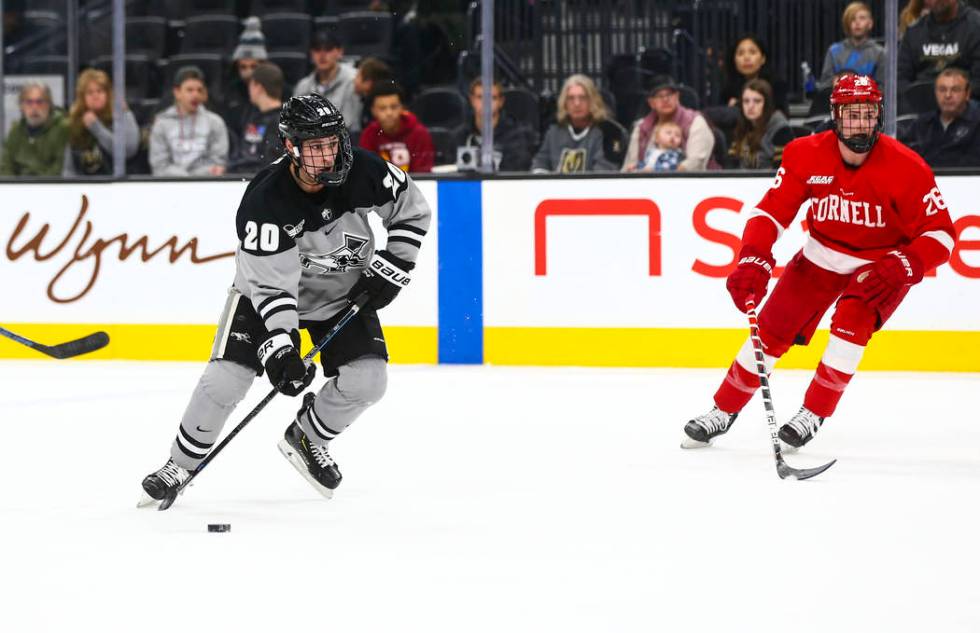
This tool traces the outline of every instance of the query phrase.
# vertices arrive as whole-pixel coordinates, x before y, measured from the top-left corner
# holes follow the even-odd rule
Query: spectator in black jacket
[[[284,74],[278,66],[269,62],[262,62],[256,67],[248,81],[248,86],[251,108],[244,117],[242,132],[238,135],[231,133],[232,147],[227,172],[234,173],[253,174],[266,165],[280,156],[284,151],[278,131],[279,117],[284,86]]]
[[[535,142],[535,134],[531,127],[501,113],[504,102],[501,83],[494,81],[491,98],[493,123],[494,159],[498,171],[526,171],[530,169]],[[469,92],[469,99],[474,115],[469,124],[465,124],[454,131],[457,146],[471,146],[480,147],[482,143],[483,113],[483,94],[482,79],[478,77],[471,82]]]
[[[897,65],[898,93],[902,94],[912,82],[931,81],[947,66],[958,66],[970,73],[973,95],[980,95],[980,12],[956,0],[924,0],[925,7],[929,9],[929,13],[910,26],[900,44]]]
[[[759,78],[766,80],[773,88],[773,101],[775,108],[789,115],[787,82],[783,78],[775,76],[770,61],[768,50],[764,42],[755,34],[745,34],[738,38],[726,59],[724,84],[720,95],[722,104],[737,109],[740,103],[743,85],[749,80]]]
[[[968,74],[960,68],[950,67],[941,72],[935,81],[935,91],[938,109],[919,116],[914,123],[907,141],[932,167],[980,167],[980,106],[970,99],[971,91]]]

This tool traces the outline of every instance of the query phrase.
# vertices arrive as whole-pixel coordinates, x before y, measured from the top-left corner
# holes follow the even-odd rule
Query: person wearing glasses
[[[68,140],[68,124],[62,112],[53,108],[51,93],[47,85],[37,82],[29,82],[22,87],[19,97],[19,105],[22,118],[13,125],[4,145],[2,158],[0,162],[0,176],[61,176],[66,145]]]

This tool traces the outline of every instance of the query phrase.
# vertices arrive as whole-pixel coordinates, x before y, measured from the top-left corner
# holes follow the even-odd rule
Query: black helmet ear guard
[[[353,155],[349,133],[341,113],[329,100],[317,94],[311,94],[290,98],[280,109],[279,134],[284,146],[287,140],[292,143],[292,151],[288,153],[290,159],[298,169],[304,170],[302,155],[302,144],[306,141],[334,136],[338,139],[338,147],[331,167],[316,172],[314,178],[317,183],[328,186],[338,186],[344,183],[352,165]]]

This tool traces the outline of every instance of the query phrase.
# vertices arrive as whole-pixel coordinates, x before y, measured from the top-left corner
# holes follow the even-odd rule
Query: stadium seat
[[[601,122],[598,126],[603,134],[603,152],[606,159],[614,163],[618,169],[622,164],[628,148],[629,138],[629,134],[625,128],[615,120],[608,119]]]
[[[57,12],[51,11],[40,11],[30,10],[23,13],[22,22],[22,31],[28,39],[37,38],[33,43],[29,44],[29,50],[34,55],[61,55],[67,52],[66,38],[67,32],[65,22]]]
[[[126,92],[125,97],[127,102],[156,97],[160,95],[161,87],[159,67],[155,59],[143,54],[127,54],[125,58],[125,78]],[[92,63],[93,67],[102,70],[112,77],[113,73],[113,59],[111,55],[105,55],[95,59]]]
[[[898,107],[898,114],[919,114],[932,111],[938,108],[935,95],[934,81],[922,81],[911,84],[900,96]]]
[[[314,22],[314,32],[331,32],[339,36],[339,16],[320,15],[313,18]]]
[[[795,137],[793,138],[798,138],[811,135],[814,131],[812,129],[804,125],[790,125],[790,129]]]
[[[290,87],[295,86],[296,83],[310,72],[310,65],[308,53],[292,52],[270,52],[268,60],[277,65],[283,71],[286,82]]]
[[[896,117],[896,137],[902,142],[907,144],[911,143],[914,139],[910,138],[914,124],[919,115],[916,114],[907,114]]]
[[[179,11],[179,15],[188,16],[202,16],[206,15],[237,16],[238,2],[235,0],[176,0],[178,1],[170,0],[165,4],[170,5],[176,5],[171,9]]]
[[[435,165],[450,165],[456,163],[456,147],[455,135],[451,129],[435,126],[428,128],[430,133],[435,151]]]
[[[600,88],[599,91],[602,98],[607,108],[612,115],[615,116],[617,112],[617,100],[615,96],[611,91],[604,88]]]
[[[314,15],[333,15],[338,16],[343,13],[368,11],[372,3],[371,0],[323,0],[325,5],[319,10],[314,10]]]
[[[184,28],[184,33],[180,48],[181,54],[196,54],[203,53],[230,56],[236,45],[242,29],[238,18],[228,15],[212,15],[197,15],[187,19]]]
[[[64,55],[48,55],[44,56],[33,57],[22,62],[20,66],[20,73],[30,75],[66,75],[68,67],[68,58]]]
[[[221,55],[213,54],[182,54],[171,57],[163,72],[164,79],[161,83],[164,97],[172,95],[173,78],[179,68],[189,65],[197,66],[204,73],[209,95],[209,101],[223,101],[223,82],[225,78],[228,64]],[[216,109],[214,106],[209,109]]]
[[[467,103],[461,94],[453,87],[432,87],[424,90],[417,95],[411,105],[410,109],[426,127],[440,127],[452,129],[461,125],[466,121],[467,111]]]
[[[829,116],[830,110],[830,97],[832,90],[831,88],[822,88],[813,93],[807,118],[822,116]]]
[[[680,105],[687,108],[695,110],[700,110],[700,98],[697,92],[691,87],[680,83],[679,87]]]
[[[127,17],[125,30],[126,52],[136,54],[145,54],[155,59],[164,58],[167,38],[167,22],[165,18],[149,16],[150,17]]]
[[[160,106],[161,100],[157,98],[150,98],[146,99],[135,99],[128,102],[129,108],[133,113],[138,125],[142,128],[151,125],[156,114]]]
[[[620,108],[621,116],[626,117],[622,119],[631,123],[637,119],[644,117],[651,110],[648,103],[646,91],[639,90],[630,92],[620,102]]]
[[[525,88],[510,88],[503,91],[504,101],[502,112],[534,130],[536,135],[540,137],[541,127],[541,111],[539,95]]]
[[[338,27],[340,39],[344,46],[345,55],[361,57],[372,56],[385,57],[390,49],[392,37],[393,19],[391,14],[376,12],[351,12],[340,15]]]
[[[310,45],[313,21],[310,15],[303,13],[277,13],[265,15],[262,19],[262,31],[264,35],[266,48],[270,52],[298,52],[307,53]]]
[[[720,129],[710,125],[714,138],[714,145],[712,151],[712,158],[721,166],[726,165],[728,158],[728,144],[724,132]]]
[[[784,146],[796,138],[798,137],[792,127],[793,126],[787,126],[777,130],[772,137],[772,143],[776,146]]]
[[[252,0],[250,7],[249,14],[261,17],[268,15],[280,13],[301,13],[308,14],[310,6],[307,0]]]

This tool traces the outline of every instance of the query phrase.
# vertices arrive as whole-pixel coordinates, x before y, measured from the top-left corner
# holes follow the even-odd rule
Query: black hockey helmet
[[[315,177],[316,182],[328,186],[338,186],[344,183],[352,165],[353,155],[349,133],[341,113],[330,101],[316,93],[289,98],[280,109],[279,134],[284,146],[287,139],[292,143],[293,149],[289,157],[299,170],[303,170],[302,145],[304,141],[335,136],[339,140],[337,152],[333,157],[332,165],[316,172]],[[324,163],[329,162],[323,157]]]

